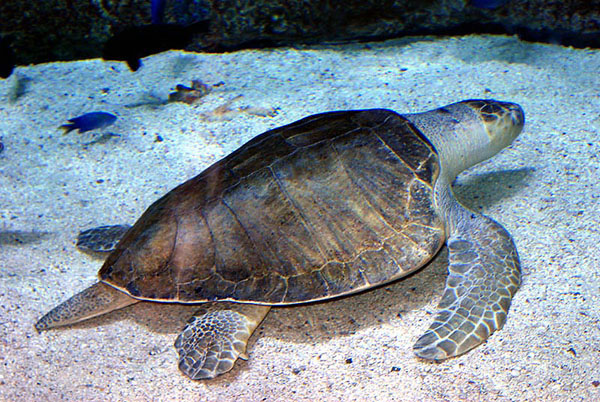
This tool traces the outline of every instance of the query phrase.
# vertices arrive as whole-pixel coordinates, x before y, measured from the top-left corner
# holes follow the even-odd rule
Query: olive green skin
[[[233,301],[280,305],[325,299],[356,292],[397,279],[423,266],[436,254],[446,239],[443,222],[433,206],[433,188],[440,172],[438,156],[432,144],[405,118],[391,110],[373,109],[318,114],[264,133],[155,202],[126,234],[98,272],[101,280],[137,299],[179,302]]]

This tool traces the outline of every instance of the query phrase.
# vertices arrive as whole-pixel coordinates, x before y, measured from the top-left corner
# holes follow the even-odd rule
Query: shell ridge
[[[337,160],[338,160],[344,171],[349,178],[352,183],[359,191],[361,195],[361,198],[369,207],[384,223],[388,227],[393,231],[397,232],[396,230],[385,218],[372,204],[368,198],[365,195],[366,190],[356,181],[353,175],[344,162],[339,153],[339,150],[335,147],[334,143],[332,147],[338,156]],[[378,237],[382,236],[372,230],[372,228],[368,227],[369,230],[374,233]]]
[[[313,123],[325,117],[331,117],[335,114],[345,113],[343,112],[325,112],[327,113],[322,113],[311,116],[306,117],[300,120],[285,126],[279,128],[279,136],[284,130],[281,129],[288,129],[292,128],[296,130],[305,126]],[[283,138],[289,143],[286,139],[292,139],[296,137],[305,133],[307,131],[302,131],[297,134],[291,135],[287,138],[282,135]],[[289,144],[293,146],[298,147],[292,143]]]
[[[258,244],[264,245],[268,249],[267,251],[271,256],[270,260],[277,261],[278,264],[283,265],[284,263],[281,259],[269,240],[262,235],[260,230],[256,228],[257,224],[253,219],[249,218],[247,224],[253,226],[255,230],[249,230],[234,210],[235,209],[231,206],[223,199],[224,204],[232,213],[237,221],[253,244],[256,254],[261,256],[262,262],[267,262],[265,258],[263,258],[264,248],[259,248]],[[253,187],[248,190],[254,192]],[[272,267],[268,267],[270,272]],[[270,169],[266,170],[270,172]]]
[[[376,130],[388,123],[389,120],[396,115],[397,115],[397,113],[389,109],[371,109],[370,111],[376,110],[381,111],[390,112],[394,114],[390,114],[386,117],[384,119],[381,123],[376,124],[372,126],[368,126],[363,124],[359,121],[357,121],[353,115],[350,119],[360,128],[365,128],[374,132]]]
[[[305,227],[310,234],[311,238],[314,242],[318,249],[319,253],[325,262],[327,259],[327,257],[323,250],[323,246],[318,236],[317,236],[314,228],[310,222],[306,217],[302,210],[294,199],[286,190],[285,187],[277,175],[277,173],[272,165],[269,165],[268,168],[274,178],[275,182],[283,195],[290,203],[300,218],[302,218]]]
[[[364,187],[360,185],[351,172],[352,170],[347,167],[342,158],[338,150],[335,146],[335,144],[332,144],[332,147],[338,157],[337,160],[348,177],[350,181],[358,191],[362,200],[365,204],[369,206],[369,209],[373,212],[382,220],[384,224],[394,232],[397,233],[397,231],[373,205],[366,196],[365,193],[366,191]],[[370,232],[374,233],[376,237],[382,237],[379,233],[375,232],[370,226],[366,225]]]
[[[396,268],[399,273],[403,273],[406,272],[402,267],[400,263],[388,249],[388,247],[395,250],[396,252],[396,249],[393,244],[389,243],[385,243],[382,248],[382,250],[393,262],[396,267]]]
[[[214,263],[213,263],[211,271],[213,271],[213,273],[216,273],[216,260],[218,255],[216,246],[215,237],[213,231],[205,214],[205,212],[203,208],[199,208],[198,210],[200,214],[200,215],[204,221],[209,233],[211,240],[211,244],[213,248]]]
[[[327,221],[333,223],[331,231],[335,236],[337,242],[347,244],[353,244],[353,238],[343,230],[339,230],[340,225],[336,221],[336,219],[331,219]],[[335,158],[335,162],[341,169],[352,184],[354,184],[350,176],[346,170],[341,160],[340,154],[335,149],[334,143],[332,139],[330,139],[327,144],[327,148],[331,149],[336,157]],[[331,210],[322,211],[331,217],[335,217]],[[367,227],[372,233],[374,233],[367,225],[363,225],[363,227]],[[335,138],[339,138],[339,136]]]
[[[245,234],[252,244],[255,251],[261,250],[257,247],[257,244],[255,240],[250,234],[248,230],[243,223],[239,218],[237,214],[231,206],[226,202],[224,198],[221,198],[221,202],[230,212],[235,220],[239,225],[241,227]],[[263,263],[265,262],[261,252],[257,252],[256,255],[259,256]],[[230,282],[232,281],[227,281]]]
[[[379,139],[379,140],[391,153],[397,157],[397,159],[412,171],[414,171],[414,170],[408,162],[403,158],[381,138],[381,136],[375,132],[372,133]]]
[[[172,262],[174,253],[177,247],[179,235],[179,220],[177,217],[174,219],[175,223],[175,231],[173,244],[167,260],[167,265]],[[175,287],[176,295],[176,300],[180,300],[180,287],[176,278],[178,270],[176,269],[171,269],[171,280]]]

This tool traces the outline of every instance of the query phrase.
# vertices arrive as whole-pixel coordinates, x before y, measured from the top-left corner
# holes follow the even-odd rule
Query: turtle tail
[[[35,325],[36,330],[39,332],[56,327],[72,324],[81,321],[119,309],[139,301],[118,290],[101,282],[97,282],[88,288],[70,298],[53,309],[41,318]]]

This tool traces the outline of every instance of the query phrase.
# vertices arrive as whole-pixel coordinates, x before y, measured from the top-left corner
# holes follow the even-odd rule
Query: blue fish
[[[507,3],[507,0],[472,0],[469,2],[472,6],[485,9],[491,9],[489,10],[495,9]]]
[[[151,3],[151,18],[152,24],[162,24],[163,20],[164,12],[165,8],[166,0],[152,0]]]
[[[64,129],[66,134],[73,130],[78,129],[80,134],[82,133],[96,129],[103,128],[112,125],[116,120],[118,116],[104,112],[91,112],[68,120],[69,124],[62,125],[59,127]]]

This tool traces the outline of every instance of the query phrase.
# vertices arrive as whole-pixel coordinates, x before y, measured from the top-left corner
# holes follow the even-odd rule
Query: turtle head
[[[518,104],[491,100],[471,100],[463,102],[469,107],[472,108],[481,119],[486,133],[488,137],[490,150],[495,154],[512,143],[522,130],[525,121],[523,109]]]
[[[465,169],[491,157],[512,143],[522,130],[524,123],[524,113],[521,107],[515,103],[503,102],[492,100],[467,100],[446,106],[424,113],[405,115],[430,141],[438,153],[444,174],[452,181],[456,175]]]

